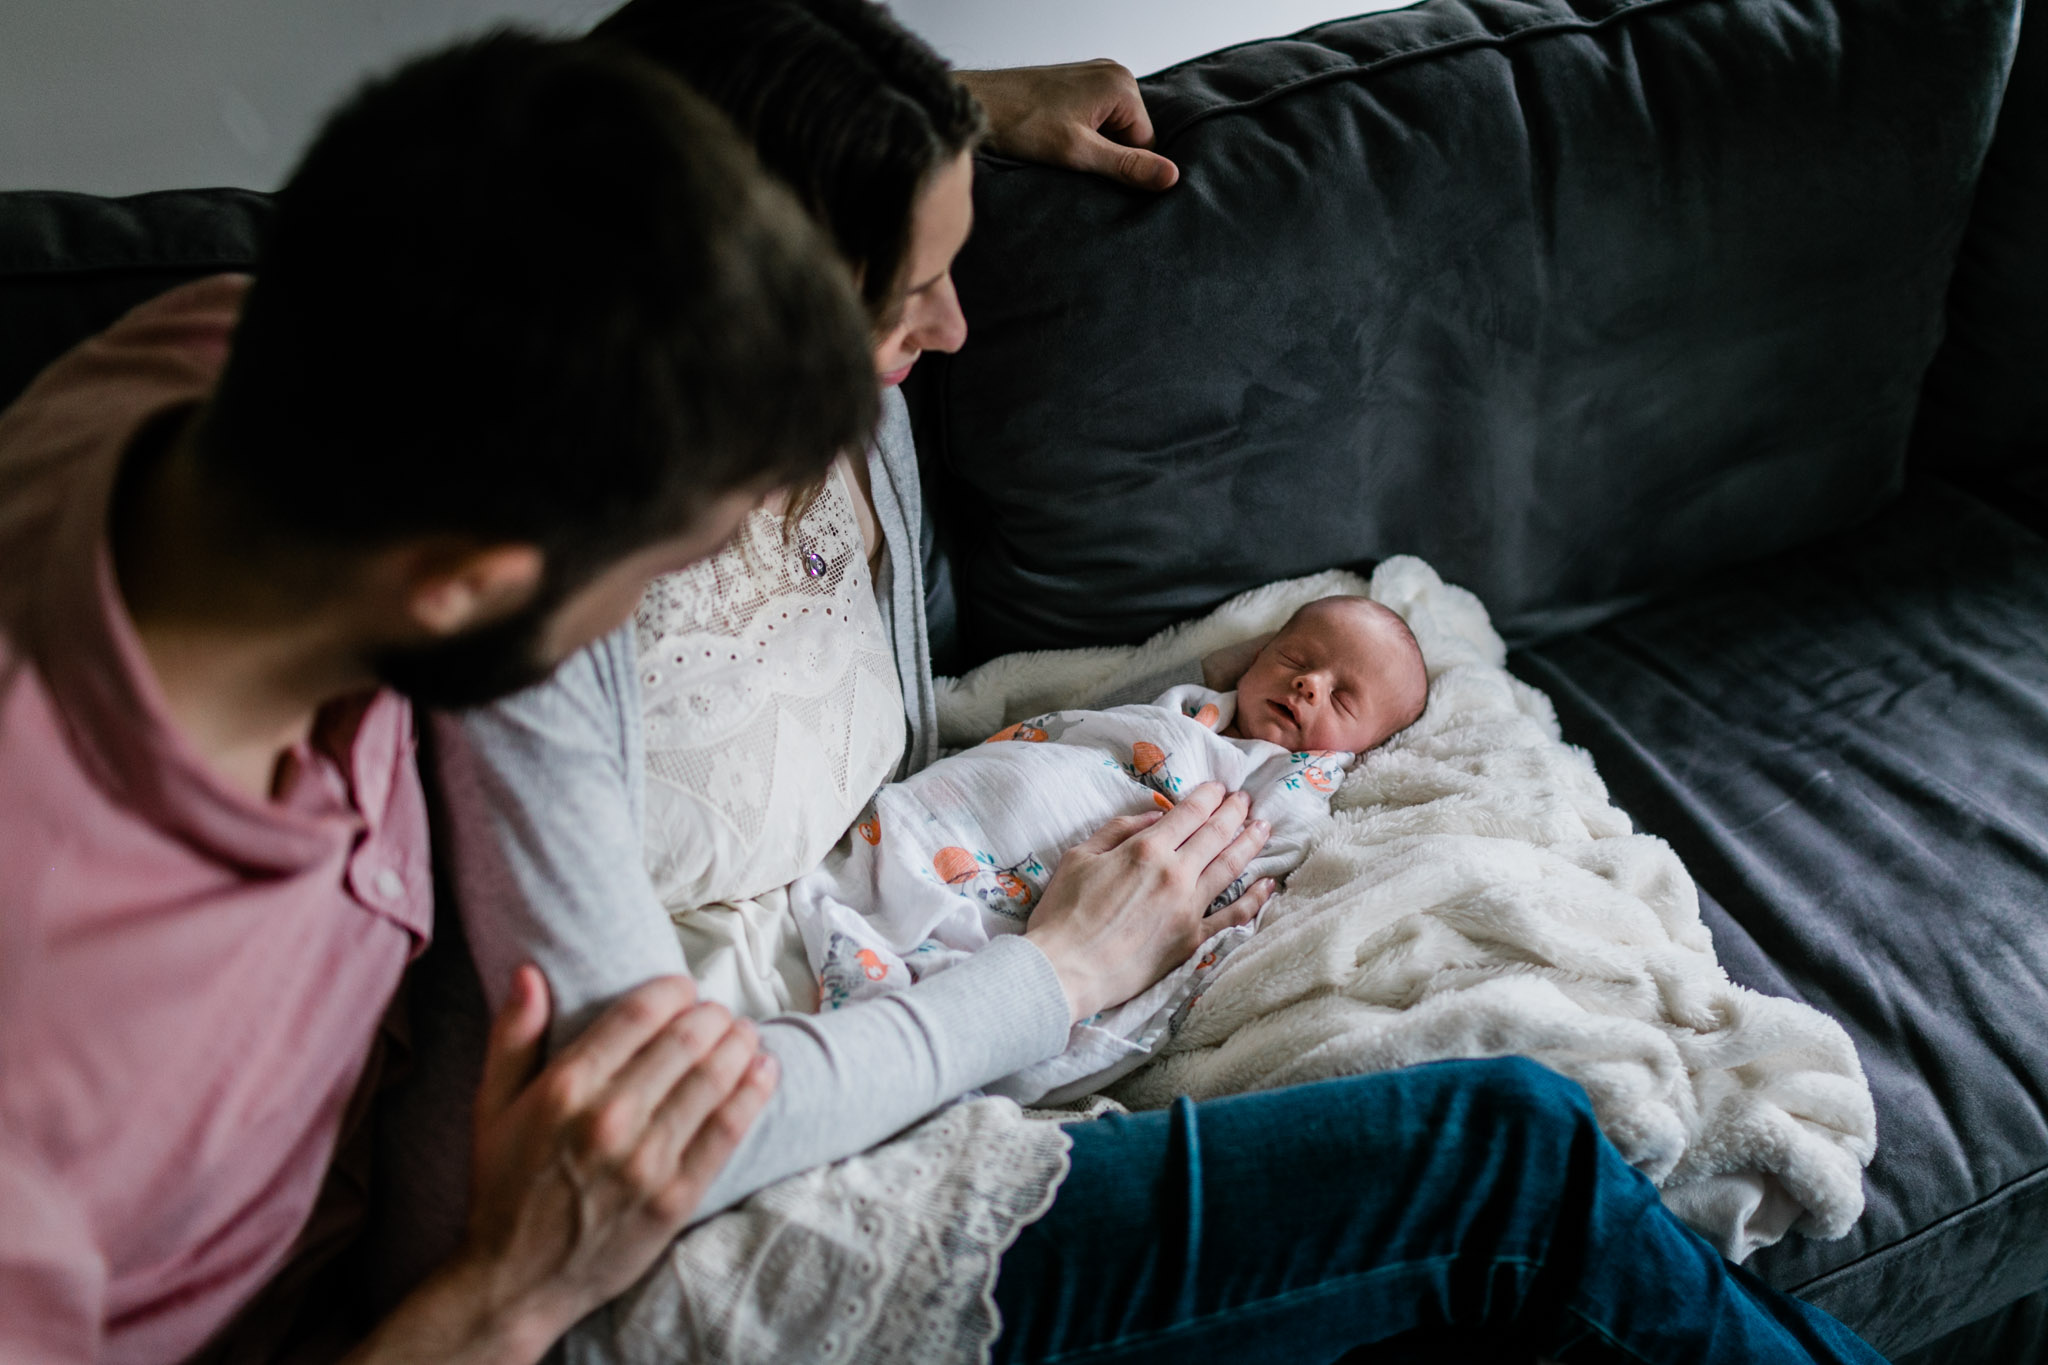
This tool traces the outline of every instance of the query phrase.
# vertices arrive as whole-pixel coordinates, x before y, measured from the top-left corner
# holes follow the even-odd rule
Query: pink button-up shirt
[[[331,706],[286,763],[278,797],[266,803],[238,794],[212,773],[175,728],[121,599],[107,548],[108,501],[124,451],[150,419],[203,400],[219,373],[247,281],[220,276],[157,298],[53,365],[0,420],[0,671],[11,676],[0,693],[0,1360],[173,1362],[195,1352],[279,1269],[312,1208],[383,1012],[432,922],[426,824],[408,705],[387,691]]]

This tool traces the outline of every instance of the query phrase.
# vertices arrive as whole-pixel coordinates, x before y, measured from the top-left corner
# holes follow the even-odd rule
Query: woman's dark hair
[[[976,144],[986,128],[980,107],[931,48],[896,22],[882,6],[861,0],[632,0],[599,24],[591,36],[629,47],[672,71],[726,114],[753,144],[762,164],[792,187],[859,276],[862,294],[877,327],[887,326],[899,297],[913,209],[921,189],[936,170]]]
[[[281,193],[222,380],[200,433],[200,467],[256,541],[351,550],[434,533],[539,545],[548,559],[544,595],[555,601],[628,552],[684,532],[711,499],[751,485],[802,484],[870,437],[877,410],[868,321],[841,264],[797,203],[760,170],[724,118],[654,64],[614,48],[505,32],[428,56],[368,85],[331,117]]]

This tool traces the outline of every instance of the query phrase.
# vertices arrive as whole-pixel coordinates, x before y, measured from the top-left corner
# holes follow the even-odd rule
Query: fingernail
[[[758,1078],[765,1081],[773,1078],[778,1068],[778,1064],[773,1054],[760,1053],[754,1059],[750,1067],[753,1074]]]
[[[1271,826],[1268,821],[1261,819],[1256,819],[1250,822],[1249,828],[1258,836],[1263,838],[1270,835]]]

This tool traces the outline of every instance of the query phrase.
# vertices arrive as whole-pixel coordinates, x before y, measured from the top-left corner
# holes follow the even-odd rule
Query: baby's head
[[[1367,751],[1419,719],[1427,700],[1428,679],[1420,648],[1406,622],[1393,610],[1362,596],[1331,596],[1304,605],[1261,650],[1239,681],[1234,729],[1240,736],[1265,740],[1294,751]]]

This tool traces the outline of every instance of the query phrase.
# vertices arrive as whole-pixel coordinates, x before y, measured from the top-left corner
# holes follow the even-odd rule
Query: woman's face
[[[900,383],[924,351],[954,352],[964,343],[968,330],[949,274],[954,259],[964,244],[972,225],[972,157],[964,152],[934,173],[914,207],[904,274],[907,288],[892,326],[877,335],[873,355],[877,376],[884,387]]]

